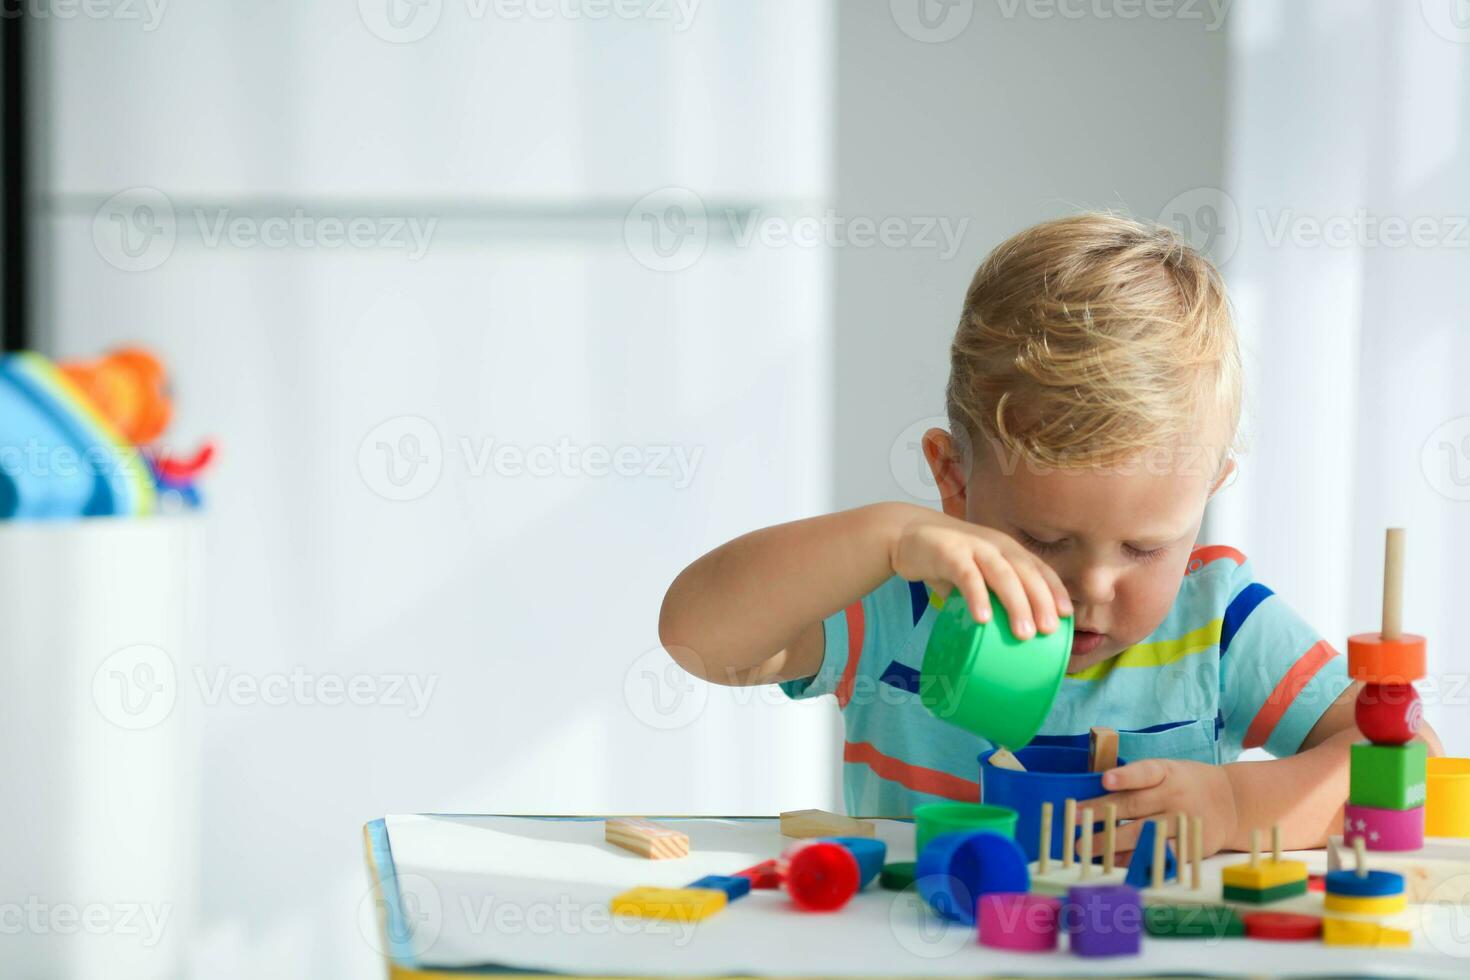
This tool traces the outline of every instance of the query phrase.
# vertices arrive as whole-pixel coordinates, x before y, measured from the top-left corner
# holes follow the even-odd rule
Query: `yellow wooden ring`
[[[1407,896],[1403,892],[1397,895],[1378,897],[1358,897],[1330,894],[1325,895],[1324,902],[1325,908],[1329,911],[1368,915],[1386,915],[1406,910]]]

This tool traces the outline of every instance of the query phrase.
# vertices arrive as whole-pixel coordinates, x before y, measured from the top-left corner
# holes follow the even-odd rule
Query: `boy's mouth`
[[[1094,651],[1106,640],[1106,634],[1085,630],[1075,630],[1073,634],[1071,652],[1075,656],[1085,655]]]

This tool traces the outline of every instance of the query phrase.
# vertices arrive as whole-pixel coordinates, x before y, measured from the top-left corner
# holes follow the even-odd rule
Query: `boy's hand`
[[[994,591],[1008,612],[1013,634],[1024,640],[1037,632],[1050,633],[1059,628],[1059,615],[1071,615],[1073,610],[1066,588],[1052,568],[1010,536],[998,531],[927,510],[904,521],[890,547],[890,563],[894,573],[909,581],[922,581],[942,598],[958,587],[977,622],[989,622],[991,611],[987,589]]]
[[[1157,817],[1166,819],[1169,832],[1174,833],[1179,811],[1203,818],[1203,858],[1225,848],[1237,832],[1237,816],[1233,788],[1225,767],[1185,760],[1147,759],[1107,771],[1103,777],[1104,787],[1112,792],[1085,802],[1093,808],[1094,819],[1099,821],[1106,803],[1117,804],[1117,819],[1135,822],[1117,827],[1115,841],[1116,852],[1133,851],[1147,819]],[[1102,854],[1103,836],[1097,833],[1093,841],[1093,853]]]

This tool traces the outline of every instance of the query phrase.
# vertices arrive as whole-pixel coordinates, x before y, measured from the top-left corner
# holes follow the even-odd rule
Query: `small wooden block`
[[[1266,904],[1306,894],[1307,890],[1307,879],[1302,879],[1260,889],[1225,884],[1222,889],[1222,899],[1229,902],[1256,904]]]
[[[688,835],[641,818],[610,818],[605,821],[605,840],[646,858],[657,860],[684,857],[690,852]]]
[[[616,914],[663,920],[686,922],[702,920],[724,908],[728,900],[725,892],[717,889],[638,887],[625,892],[611,899],[611,911]]]
[[[1116,731],[1108,727],[1097,726],[1090,728],[1089,741],[1089,772],[1103,772],[1116,767],[1118,756],[1118,736]]]
[[[780,814],[780,831],[783,836],[797,838],[837,837],[846,836],[876,837],[876,829],[873,823],[817,809],[784,812]]]
[[[1323,944],[1335,946],[1402,947],[1411,946],[1410,931],[1391,927],[1367,920],[1353,920],[1328,917],[1323,920]]]
[[[1286,860],[1281,861],[1261,860],[1255,868],[1245,862],[1228,866],[1221,871],[1221,881],[1224,886],[1260,891],[1300,882],[1304,890],[1308,875],[1306,864],[1300,861]]]
[[[1348,896],[1329,893],[1324,896],[1324,907],[1327,911],[1372,916],[1390,915],[1405,911],[1407,904],[1407,896],[1402,892],[1396,895],[1378,896]]]
[[[1198,905],[1153,905],[1145,909],[1145,927],[1149,935],[1176,938],[1203,938],[1236,937],[1245,935],[1244,923],[1234,909],[1226,906]]]
[[[1024,766],[1015,755],[1005,748],[996,748],[989,758],[990,765],[1014,771],[1026,771]]]

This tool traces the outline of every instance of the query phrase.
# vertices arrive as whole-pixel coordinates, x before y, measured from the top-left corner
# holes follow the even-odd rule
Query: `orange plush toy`
[[[88,396],[100,412],[136,445],[146,445],[162,434],[172,417],[165,368],[153,355],[139,348],[120,348],[94,361],[70,361],[59,364],[62,372]]]

